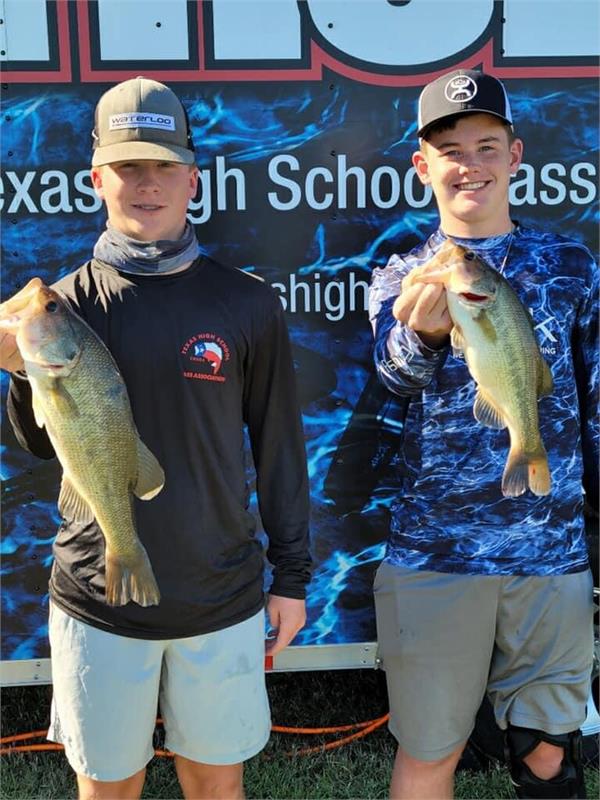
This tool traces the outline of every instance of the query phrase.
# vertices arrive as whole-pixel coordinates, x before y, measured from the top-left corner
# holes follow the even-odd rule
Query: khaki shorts
[[[577,730],[585,719],[590,687],[593,650],[593,591],[591,572],[541,577],[503,576],[473,576],[410,570],[383,562],[377,571],[374,586],[380,656],[386,673],[390,705],[390,729],[404,751],[418,760],[433,761],[449,755],[468,739],[474,727],[475,716],[487,690],[500,728],[506,729],[508,723],[556,734]]]
[[[165,746],[172,752],[201,763],[221,765],[239,763],[258,753],[269,740],[271,722],[264,675],[264,645],[265,619],[262,611],[248,620],[216,632],[193,637],[161,641],[134,639],[109,633],[76,620],[51,603],[49,629],[52,659],[53,699],[48,739],[64,744],[68,761],[76,773],[101,781],[122,780],[140,771],[154,755],[153,740],[158,700],[165,729]]]

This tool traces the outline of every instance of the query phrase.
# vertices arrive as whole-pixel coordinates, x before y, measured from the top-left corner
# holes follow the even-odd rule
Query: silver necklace
[[[499,273],[503,275],[507,262],[513,240],[514,236],[514,232],[515,228],[514,229],[514,225],[511,229],[508,242],[507,248],[505,254],[498,270]]]

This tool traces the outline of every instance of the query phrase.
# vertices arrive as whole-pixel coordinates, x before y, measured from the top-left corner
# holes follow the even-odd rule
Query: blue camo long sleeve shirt
[[[475,385],[463,358],[449,347],[435,351],[424,345],[415,333],[393,318],[392,307],[404,276],[414,267],[428,261],[447,238],[440,229],[405,256],[393,255],[385,269],[375,269],[370,294],[370,316],[375,336],[374,357],[378,377],[391,392],[411,398],[405,426],[402,460],[407,474],[401,493],[391,507],[391,527],[386,554],[387,561],[409,568],[469,574],[544,575],[583,571],[588,565],[583,516],[584,490],[592,507],[598,507],[598,268],[588,250],[583,245],[556,234],[517,226],[504,273],[533,318],[537,341],[554,377],[554,392],[538,402],[541,435],[548,453],[553,488],[548,496],[537,497],[529,491],[517,498],[502,497],[501,478],[509,448],[509,433],[480,426],[473,416]],[[496,269],[500,269],[507,250],[508,235],[480,239],[455,239],[473,249]]]

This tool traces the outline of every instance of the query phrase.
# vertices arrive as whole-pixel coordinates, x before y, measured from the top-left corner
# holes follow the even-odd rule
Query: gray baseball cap
[[[418,136],[423,139],[431,125],[455,114],[476,113],[487,113],[495,116],[512,126],[512,116],[508,97],[503,84],[495,77],[476,70],[458,69],[444,75],[427,84],[421,93],[418,103]]]
[[[195,162],[193,143],[185,109],[174,92],[162,83],[143,77],[137,77],[118,84],[103,94],[96,107],[93,136],[93,149],[92,166],[98,166],[126,160],[156,160],[190,164]]]

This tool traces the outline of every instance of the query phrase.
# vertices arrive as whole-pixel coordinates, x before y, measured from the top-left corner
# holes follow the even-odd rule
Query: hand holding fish
[[[420,278],[431,271],[435,271],[438,267],[437,263],[433,260],[426,264],[415,268],[404,277],[402,284],[402,292],[395,302],[392,311],[394,317],[416,332],[424,344],[435,349],[444,345],[447,340],[453,325],[448,309],[445,290],[443,285],[420,282]]]
[[[14,330],[10,330],[3,326],[0,330],[0,369],[10,372],[16,372],[24,369],[24,362],[20,352]],[[9,319],[16,319],[16,315],[26,307],[32,295],[43,284],[40,278],[34,278],[20,291],[13,297],[2,303],[1,307],[3,320],[7,326]]]
[[[11,333],[0,331],[0,369],[10,372],[16,372],[24,369],[24,363],[16,342],[16,337]]]
[[[538,398],[548,395],[554,390],[551,372],[538,347],[530,315],[507,280],[470,250],[448,240],[430,262],[407,276],[416,283],[443,288],[452,322],[451,341],[454,348],[463,352],[470,373],[477,385],[473,411],[476,419],[484,426],[499,430],[507,428],[510,436],[510,449],[502,480],[502,493],[508,497],[517,497],[528,490],[541,497],[551,491],[551,479],[546,451],[539,431]]]

